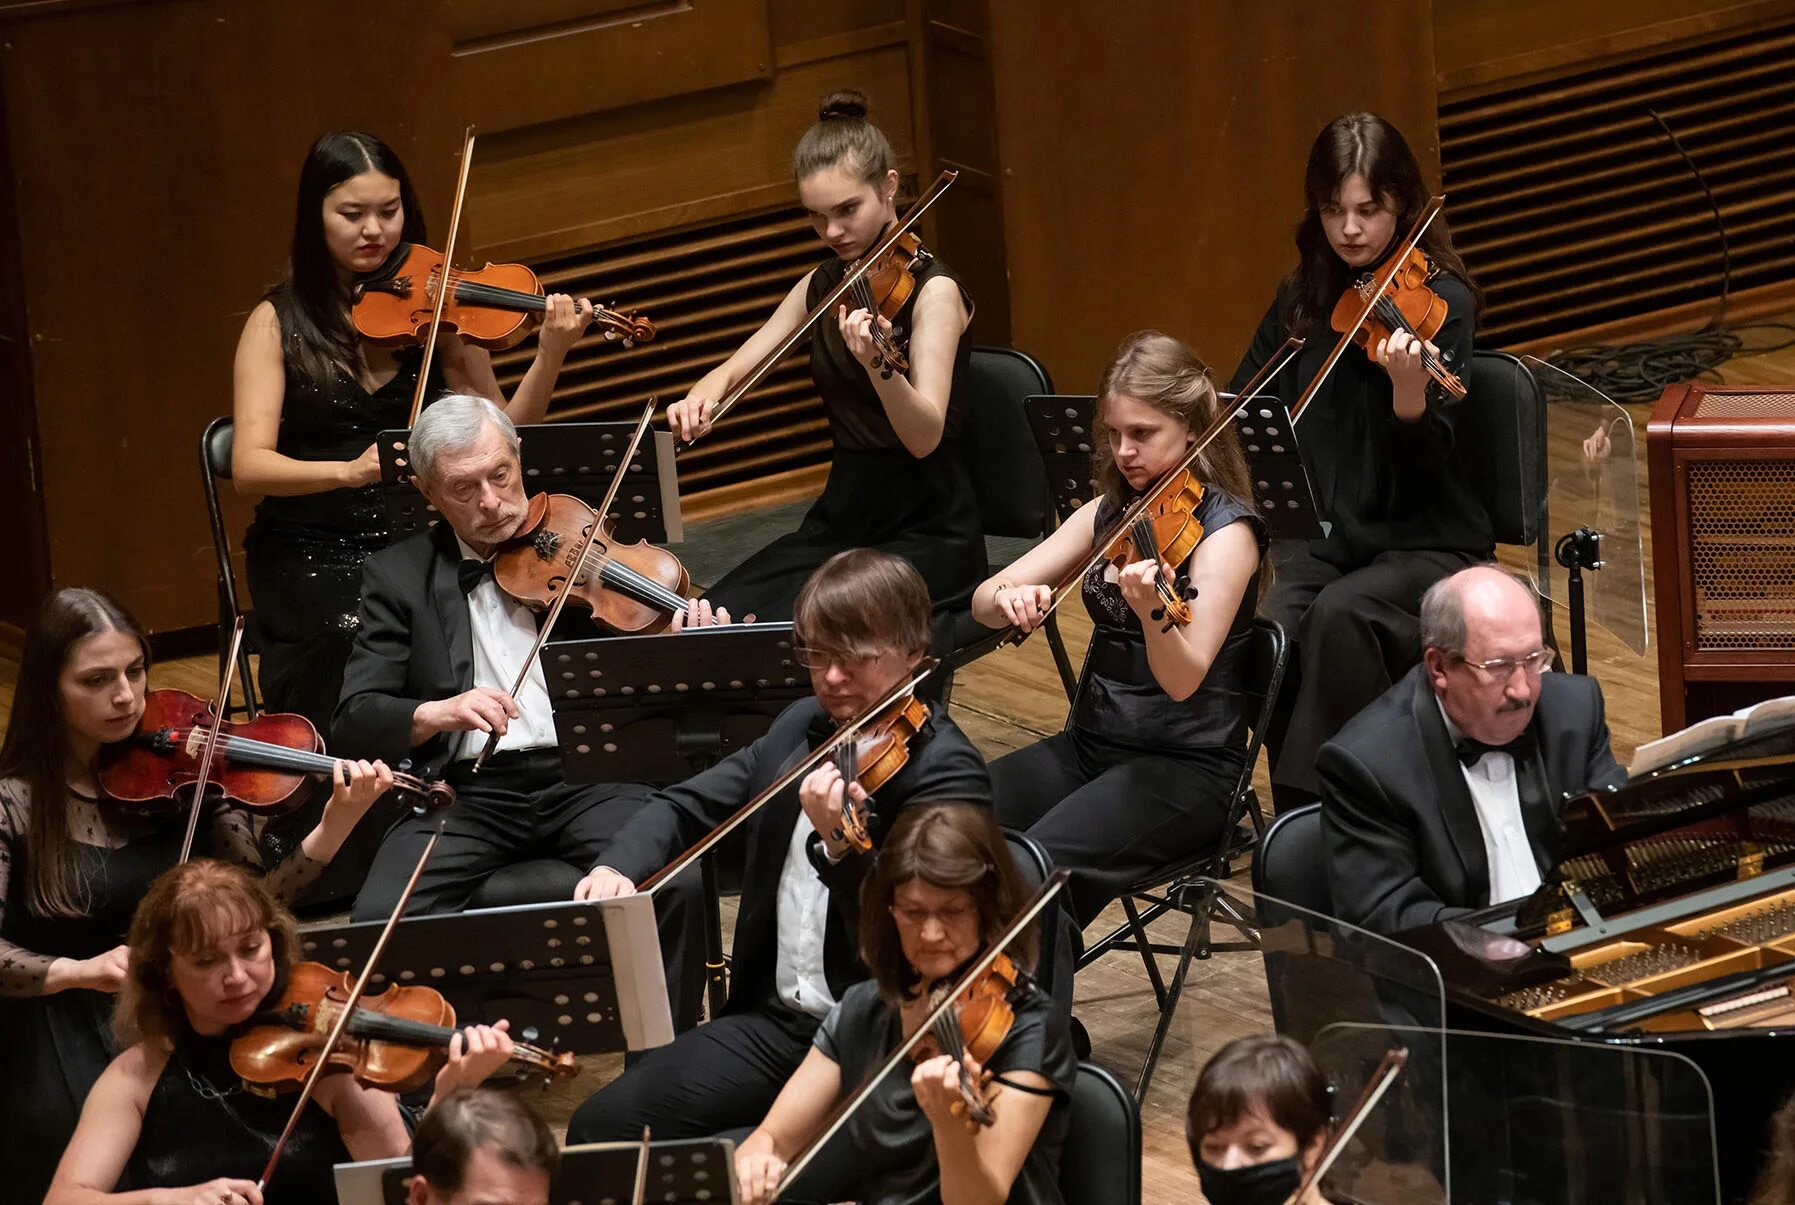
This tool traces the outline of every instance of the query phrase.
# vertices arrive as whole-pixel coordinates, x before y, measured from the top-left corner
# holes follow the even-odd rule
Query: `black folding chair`
[[[1063,1200],[1080,1205],[1140,1205],[1142,1198],[1142,1148],[1140,1115],[1136,1101],[1112,1074],[1093,1063],[1080,1062],[1072,1093],[1070,1122],[1061,1155],[1060,1188]]]
[[[220,641],[218,655],[220,673],[228,655],[230,634],[240,613],[246,620],[245,640],[239,653],[237,669],[244,702],[228,705],[229,714],[255,716],[261,706],[254,677],[251,670],[250,654],[255,648],[253,614],[241,611],[234,571],[231,560],[232,548],[224,526],[218,482],[231,480],[234,433],[234,421],[230,416],[215,418],[202,433],[199,450],[202,483],[215,555],[217,606]]]

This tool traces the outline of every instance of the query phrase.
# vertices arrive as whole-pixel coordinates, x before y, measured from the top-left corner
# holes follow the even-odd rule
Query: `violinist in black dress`
[[[963,416],[952,395],[969,359],[972,303],[952,269],[931,255],[915,264],[916,289],[890,321],[850,304],[819,320],[811,334],[811,371],[829,422],[834,449],[829,481],[798,529],[755,553],[708,590],[737,613],[787,620],[798,590],[811,572],[831,555],[851,547],[874,547],[903,556],[918,567],[938,613],[962,605],[986,567],[980,516],[958,442]],[[796,283],[770,319],[729,358],[668,409],[668,424],[684,440],[707,432],[715,405],[832,290],[895,220],[896,158],[885,135],[865,119],[866,99],[846,91],[824,99],[819,120],[804,137],[793,156],[800,198],[832,257]],[[874,322],[908,337],[910,371],[885,375],[876,365]]]
[[[1470,450],[1455,441],[1455,404],[1423,366],[1423,345],[1400,330],[1366,350],[1350,346],[1296,421],[1295,431],[1328,534],[1313,542],[1273,542],[1273,585],[1261,611],[1282,624],[1296,646],[1280,697],[1280,716],[1269,735],[1274,796],[1280,809],[1318,798],[1314,756],[1324,742],[1420,659],[1418,612],[1421,594],[1440,577],[1493,556],[1492,523],[1463,471]],[[1414,155],[1396,129],[1372,114],[1339,117],[1322,131],[1312,149],[1305,178],[1307,209],[1297,231],[1299,263],[1283,281],[1233,378],[1239,390],[1293,333],[1307,337],[1307,346],[1272,382],[1267,392],[1292,406],[1314,378],[1337,337],[1329,328],[1330,313],[1346,288],[1384,263],[1429,199]],[[1450,371],[1463,375],[1469,366],[1479,295],[1454,250],[1443,217],[1435,220],[1419,244],[1433,267],[1428,285],[1448,306],[1443,326],[1426,345]]]

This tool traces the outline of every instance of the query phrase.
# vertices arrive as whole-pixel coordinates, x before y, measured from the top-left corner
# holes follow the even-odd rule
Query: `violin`
[[[268,712],[246,721],[219,721],[212,704],[180,689],[159,689],[147,693],[144,713],[132,738],[101,749],[98,779],[107,797],[130,811],[148,815],[165,811],[198,782],[200,765],[210,744],[215,751],[207,786],[219,788],[230,805],[260,815],[278,815],[307,801],[300,789],[310,775],[334,775],[338,760],[326,755],[320,735],[304,716]],[[434,808],[452,804],[456,792],[446,783],[395,772],[394,787]],[[215,723],[219,731],[215,744],[209,739]]]
[[[1179,470],[1152,491],[1150,503],[1111,543],[1105,557],[1119,571],[1143,559],[1172,566],[1176,573],[1198,546],[1204,535],[1203,525],[1194,517],[1205,496],[1205,486],[1188,468]],[[1190,609],[1174,581],[1161,572],[1154,586],[1162,605],[1152,616],[1165,622],[1165,630],[1191,622]]]
[[[858,308],[865,309],[874,316],[872,335],[875,351],[875,364],[882,378],[889,379],[894,372],[907,373],[910,367],[907,358],[908,336],[896,325],[886,330],[877,319],[893,322],[915,293],[917,275],[933,258],[914,231],[907,231],[868,264],[863,274],[855,277],[851,291]]]
[[[401,1094],[425,1085],[447,1061],[447,1050],[456,1030],[454,1009],[436,989],[419,985],[392,985],[378,995],[364,995],[348,1019],[342,1040],[327,1058],[324,1074],[349,1072],[360,1085]],[[259,1013],[231,1043],[230,1064],[248,1090],[269,1097],[299,1089],[310,1073],[324,1038],[336,1021],[353,983],[349,975],[315,962],[301,962],[291,967],[284,989],[273,1007]],[[560,1052],[516,1042],[511,1060],[541,1073],[544,1081],[578,1075],[578,1064],[571,1052]]]
[[[376,274],[357,281],[352,287],[354,326],[363,337],[381,346],[402,346],[425,341],[445,274],[443,254],[420,244],[402,244]],[[525,337],[548,304],[543,288],[534,272],[524,264],[489,264],[476,271],[449,269],[447,274],[454,286],[444,305],[441,324],[456,328],[464,341],[493,351],[509,348]],[[644,316],[593,305],[593,319],[608,340],[621,339],[626,347],[653,340],[657,328]]]
[[[1360,324],[1354,325],[1378,286],[1378,279],[1384,272],[1366,276],[1344,292],[1331,313],[1330,324],[1332,330],[1344,334],[1351,331],[1354,342],[1367,351],[1400,329],[1419,342],[1435,338],[1448,316],[1448,305],[1427,283],[1434,274],[1433,266],[1417,242],[1386,266],[1390,280]],[[1422,348],[1422,362],[1430,377],[1456,399],[1462,399],[1467,391],[1461,379],[1447,368],[1437,353]]]
[[[966,986],[959,999],[937,1015],[926,1036],[911,1053],[915,1062],[947,1054],[959,1062],[959,1099],[952,1111],[963,1119],[970,1133],[995,1121],[993,1105],[998,1089],[989,1070],[976,1083],[965,1066],[963,1056],[968,1053],[983,1067],[1006,1040],[1015,1022],[1015,1011],[1025,995],[1034,989],[1032,978],[1005,953],[1000,951],[989,967]],[[931,1004],[938,1004],[944,988],[931,994]]]
[[[894,702],[887,710],[858,731],[852,740],[844,740],[835,747],[835,763],[844,783],[841,835],[856,851],[865,852],[872,850],[870,801],[856,801],[850,788],[857,783],[869,797],[880,789],[908,763],[910,740],[918,734],[930,715],[928,706],[910,694]]]
[[[670,628],[673,615],[687,607],[688,572],[674,554],[643,541],[621,545],[614,539],[611,522],[575,496],[539,493],[530,500],[523,527],[495,553],[493,568],[496,581],[510,597],[539,611],[548,610],[562,593],[591,610],[595,622],[622,634],[659,633]],[[594,536],[581,561],[580,556],[588,536]]]

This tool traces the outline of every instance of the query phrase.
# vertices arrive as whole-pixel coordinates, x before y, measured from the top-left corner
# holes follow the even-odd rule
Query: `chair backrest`
[[[1093,395],[1055,395],[1044,393],[1026,399],[1025,410],[1031,431],[1045,468],[1047,483],[1055,515],[1061,523],[1093,496],[1093,449],[1091,433],[1098,399]]]
[[[218,485],[220,480],[231,480],[234,439],[234,420],[229,416],[220,416],[209,423],[200,436],[199,451],[201,480],[215,556],[216,582],[221,643],[220,662],[225,658],[224,641],[242,608],[231,560],[231,545],[225,527]],[[260,705],[253,676],[250,672],[249,647],[255,640],[253,632],[239,656],[238,674],[245,694],[244,705],[233,705],[233,714],[242,709],[253,715]]]
[[[1541,512],[1544,505],[1545,409],[1538,385],[1522,363],[1511,354],[1489,351],[1475,351],[1465,377],[1466,397],[1459,403],[1455,427],[1455,441],[1468,482],[1489,513],[1497,543],[1531,545],[1540,538],[1543,527]]]
[[[1050,907],[1045,911],[1039,924],[1038,952],[1034,972],[1037,982],[1046,988],[1059,1005],[1070,1011],[1073,1003],[1073,978],[1076,960],[1072,947],[1069,917],[1060,907]],[[1020,831],[1005,828],[1004,835],[1025,889],[1031,896],[1053,871],[1051,858],[1040,844]]]
[[[968,466],[986,535],[1030,538],[1042,534],[1048,505],[1042,464],[1023,412],[1024,398],[1052,391],[1048,372],[1028,354],[1009,348],[973,347],[966,373],[954,384],[965,411],[961,432],[962,454]]]
[[[1063,1199],[1071,1205],[1139,1205],[1141,1198],[1141,1122],[1134,1097],[1107,1071],[1089,1062],[1079,1063],[1072,1093],[1070,1123],[1066,1144],[1062,1151],[1059,1182]]]
[[[1262,837],[1252,868],[1252,881],[1255,892],[1326,915],[1332,912],[1323,846],[1322,803],[1311,803],[1278,816]]]

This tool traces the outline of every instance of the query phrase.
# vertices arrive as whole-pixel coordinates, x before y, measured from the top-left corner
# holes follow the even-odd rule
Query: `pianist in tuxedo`
[[[491,574],[491,556],[523,523],[527,509],[516,429],[504,412],[484,398],[455,394],[426,406],[410,437],[410,454],[420,490],[445,520],[370,557],[364,564],[359,627],[334,715],[332,747],[346,756],[380,756],[392,762],[411,758],[414,774],[449,780],[459,795],[407,910],[412,914],[459,911],[486,877],[509,863],[557,857],[583,872],[599,861],[610,838],[647,802],[645,786],[564,783],[549,699],[540,664],[535,661],[516,699],[509,692],[538,632],[536,614],[502,592]],[[387,833],[351,912],[357,921],[390,913],[436,820],[407,815]],[[588,612],[569,604],[557,625],[569,637],[594,634]],[[477,776],[471,772],[474,761],[495,729],[501,739]],[[696,603],[675,625],[712,620],[708,604]]]
[[[1337,918],[1388,935],[1531,894],[1552,864],[1558,826],[1557,806],[1566,794],[1626,781],[1610,750],[1602,697],[1594,678],[1549,672],[1555,654],[1543,644],[1538,604],[1529,588],[1495,566],[1477,566],[1445,578],[1426,591],[1420,607],[1423,661],[1345,726],[1317,755],[1331,899]]]

